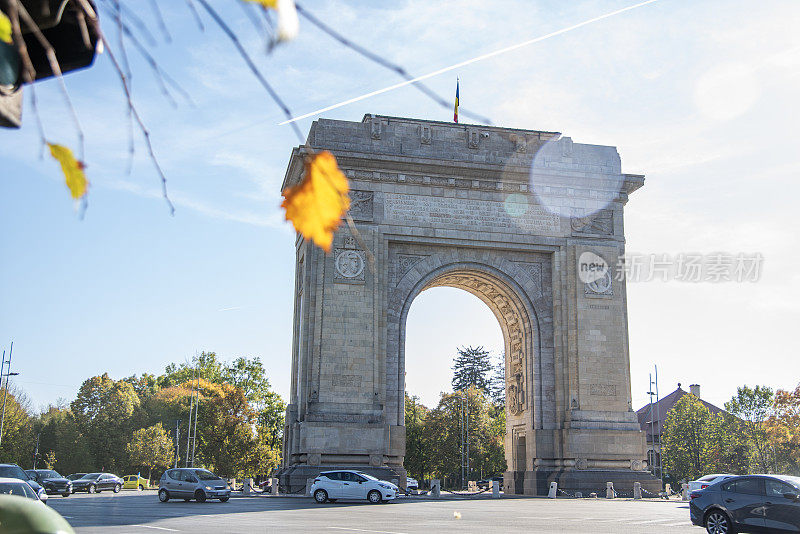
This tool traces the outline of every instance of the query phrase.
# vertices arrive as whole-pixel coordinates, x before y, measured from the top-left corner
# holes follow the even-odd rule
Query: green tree
[[[132,418],[135,410],[140,404],[140,400],[130,383],[123,381],[115,381],[105,374],[87,379],[81,386],[76,398],[71,404],[71,410],[74,415],[79,429],[91,446],[90,450],[94,466],[102,470],[115,471],[127,467],[126,445],[133,431]]]
[[[33,424],[34,431],[40,436],[40,450],[53,450],[58,461],[58,470],[65,475],[76,472],[95,469],[88,444],[79,429],[76,421],[68,406],[64,402],[50,405],[45,411],[38,415]]]
[[[425,439],[425,425],[429,410],[422,404],[418,396],[410,396],[406,392],[405,397],[405,419],[406,441],[406,451],[403,465],[411,476],[420,480],[426,479],[430,473],[430,458],[432,451],[427,445]]]
[[[662,455],[665,469],[677,480],[693,480],[714,470],[718,460],[722,430],[722,418],[713,414],[695,395],[687,394],[677,402],[667,416],[662,433]]]
[[[461,425],[463,419],[468,425],[467,440],[469,447],[470,471],[467,478],[473,480],[496,473],[501,473],[506,470],[503,442],[505,434],[505,424],[492,417],[496,409],[482,390],[472,387],[462,393],[443,394],[437,407],[428,412],[425,422],[423,439],[429,452],[429,464],[431,474],[453,481],[460,481],[462,440],[461,435]],[[463,399],[466,392],[466,403]]]
[[[774,459],[773,448],[767,432],[767,421],[772,414],[774,399],[773,389],[765,386],[758,386],[751,388],[747,385],[737,388],[737,394],[729,401],[725,403],[725,408],[728,412],[742,421],[742,428],[752,447],[754,465],[757,471],[764,473],[772,471],[774,467]]]
[[[160,422],[152,426],[136,430],[126,447],[131,466],[141,466],[148,468],[148,481],[154,468],[169,466],[174,456],[174,443]]]
[[[494,364],[492,368],[489,385],[489,395],[493,403],[498,406],[503,407],[505,406],[506,397],[505,390],[506,383],[505,366],[505,353],[501,353],[498,359]]]
[[[454,391],[460,391],[475,387],[481,390],[486,394],[490,394],[492,364],[490,353],[481,346],[475,347],[469,347],[457,348],[457,354],[454,359],[452,385]]]

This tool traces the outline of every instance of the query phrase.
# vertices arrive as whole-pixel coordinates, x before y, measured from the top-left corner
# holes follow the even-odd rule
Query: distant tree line
[[[116,380],[105,374],[85,379],[72,403],[61,401],[38,414],[33,412],[29,401],[20,389],[13,389],[8,396],[3,439],[0,445],[0,461],[17,463],[27,470],[33,466],[38,441],[37,467],[58,469],[63,475],[75,472],[109,471],[119,474],[140,473],[159,476],[166,467],[174,465],[176,457],[176,421],[180,421],[178,428],[179,465],[184,466],[189,432],[189,412],[193,394],[197,410],[197,434],[194,465],[208,468],[225,477],[263,474],[280,465],[285,406],[279,395],[272,390],[260,359],[239,357],[230,363],[222,363],[213,352],[203,352],[194,362],[168,365],[162,375],[143,374]]]
[[[420,403],[419,397],[405,393],[406,450],[404,465],[409,475],[421,481],[436,478],[441,479],[446,486],[457,487],[461,485],[462,424],[467,424],[467,438],[470,470],[466,480],[475,480],[503,473],[506,469],[504,449],[505,427],[505,382],[504,357],[494,364],[490,353],[482,347],[464,347],[458,349],[454,359],[452,385],[454,393],[442,393],[438,405],[434,408],[428,408]]]
[[[767,386],[745,387],[737,387],[737,394],[725,403],[725,411],[714,415],[695,395],[687,394],[677,402],[666,418],[662,435],[662,455],[665,471],[674,482],[694,480],[703,475],[711,473],[747,474],[752,473],[776,473],[800,475],[800,385],[793,391],[779,390],[775,392]]]

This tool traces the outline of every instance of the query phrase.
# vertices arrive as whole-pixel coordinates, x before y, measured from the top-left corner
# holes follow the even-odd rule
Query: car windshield
[[[28,484],[21,482],[17,483],[7,482],[2,482],[0,485],[0,494],[15,495],[34,499],[38,499],[36,495]]]
[[[0,466],[0,477],[13,478],[24,480],[29,480],[30,478],[19,466],[11,465],[6,465],[4,466]]]
[[[194,472],[200,480],[221,480],[221,478],[213,473],[209,471],[205,470],[195,470]]]
[[[98,478],[101,474],[102,473],[88,473],[90,474],[86,474],[80,478],[84,479],[94,479]]]
[[[76,473],[68,476],[67,479],[72,480],[76,480],[81,478],[86,474],[82,473]]]
[[[43,479],[62,478],[60,474],[57,472],[53,470],[45,470],[41,471],[38,471],[38,473]]]

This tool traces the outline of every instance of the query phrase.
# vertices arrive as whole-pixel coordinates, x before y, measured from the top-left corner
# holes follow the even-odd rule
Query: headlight
[[[209,486],[205,486],[206,491],[207,490],[211,490],[212,488]]]

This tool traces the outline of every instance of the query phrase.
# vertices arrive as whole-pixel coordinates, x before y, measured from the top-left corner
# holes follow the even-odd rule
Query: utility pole
[[[659,476],[663,489],[663,476],[662,453],[661,441],[662,431],[663,430],[662,425],[660,418],[659,393],[658,384],[658,380],[657,365],[655,365],[655,377],[656,411],[656,417],[659,422],[659,428],[658,430],[659,440],[657,459],[658,468]]]
[[[2,408],[2,416],[0,416],[0,445],[2,442],[4,424],[4,418],[9,384],[8,383],[10,376],[15,376],[20,373],[11,373],[11,360],[13,352],[13,340],[11,344],[8,361],[5,360],[5,350],[3,353],[3,364],[7,364],[7,369],[5,373],[3,373],[3,366],[0,364],[0,386],[2,386],[2,379],[4,375],[6,377]]]
[[[653,475],[655,476],[657,467],[656,452],[655,442],[654,419],[653,397],[654,393],[653,388],[652,372],[649,376],[649,390],[647,393],[649,396],[649,406],[650,426],[650,430],[652,453],[652,465],[650,465]]]
[[[195,454],[196,448],[197,419],[199,410],[199,384],[200,376],[199,361],[197,367],[197,398],[195,403],[194,426],[192,433],[193,437],[192,450],[191,463],[191,467],[194,467]]]
[[[187,430],[187,441],[186,454],[185,467],[188,468],[189,466],[189,457],[191,445],[191,431],[192,415],[194,403],[194,367],[192,370],[192,390],[190,400],[190,405],[189,420]]]
[[[39,441],[41,432],[37,434],[37,439],[34,453],[33,464],[33,468],[35,471],[39,452]]]
[[[176,419],[176,426],[175,433],[176,431],[175,446],[176,450],[175,451],[175,460],[174,467],[177,468],[179,460],[179,443],[180,437],[179,430],[179,426],[181,422],[181,419]]]

